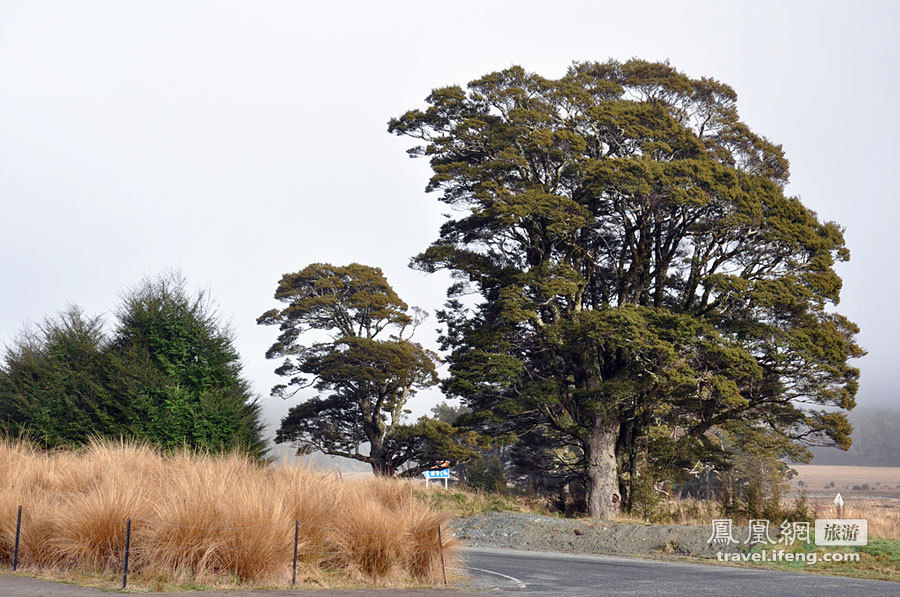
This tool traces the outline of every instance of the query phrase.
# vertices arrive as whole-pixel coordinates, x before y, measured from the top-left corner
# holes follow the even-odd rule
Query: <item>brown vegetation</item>
[[[0,441],[0,565],[9,566],[12,560],[17,506],[23,505],[19,564],[31,573],[58,573],[117,574],[122,570],[127,518],[132,520],[130,571],[146,579],[217,584],[290,583],[296,521],[300,521],[298,578],[317,580],[338,574],[354,582],[436,584],[442,579],[437,528],[449,518],[416,500],[408,483],[383,478],[342,482],[338,478],[295,466],[267,467],[240,455],[162,454],[146,446],[98,441],[79,451],[42,452],[20,442]],[[453,560],[454,542],[445,535],[443,549],[448,565]]]
[[[804,502],[802,497],[783,497],[780,511],[771,520],[775,530],[782,520],[797,521],[807,518],[811,520],[818,518],[867,518],[869,538],[900,538],[900,501],[893,499],[847,499],[840,515],[830,499],[809,498]],[[654,524],[709,525],[714,518],[732,518],[736,524],[746,525],[749,516],[726,510],[718,501],[687,498],[663,500],[655,505],[652,515],[642,518],[619,517],[619,522],[648,522]],[[769,516],[763,512],[762,517]]]
[[[825,503],[821,500],[811,499],[810,504],[810,511],[814,518],[834,518],[838,517],[864,519],[868,520],[868,537],[873,538],[900,538],[900,502],[895,500],[853,499],[845,500],[845,505],[840,513],[832,502]]]

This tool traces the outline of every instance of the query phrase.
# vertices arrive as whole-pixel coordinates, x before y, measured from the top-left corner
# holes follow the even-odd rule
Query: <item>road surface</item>
[[[517,594],[565,597],[606,595],[614,596],[741,595],[833,597],[890,595],[900,597],[900,583],[862,580],[805,573],[790,573],[770,570],[630,558],[516,551],[504,549],[477,548],[466,550],[466,562],[472,577],[468,582],[474,588],[486,588],[491,585]]]
[[[504,549],[472,548],[465,551],[467,576],[463,581],[464,590],[415,590],[289,591],[220,591],[160,593],[154,595],[173,597],[213,597],[221,594],[230,597],[275,597],[301,594],[319,597],[403,596],[414,597],[463,597],[492,594],[565,597],[611,595],[619,596],[738,595],[835,597],[900,596],[900,583],[861,580],[839,577],[713,565],[614,557],[516,551]],[[16,576],[0,575],[0,597],[96,597],[110,593],[98,590]]]

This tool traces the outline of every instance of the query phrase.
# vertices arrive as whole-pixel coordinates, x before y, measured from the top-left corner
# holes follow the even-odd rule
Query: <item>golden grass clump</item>
[[[280,467],[268,469],[268,482],[277,494],[287,496],[288,520],[299,522],[299,541],[298,560],[312,567],[319,567],[328,560],[334,548],[333,541],[333,532],[329,527],[334,527],[346,487],[331,475],[322,474],[316,475],[316,482],[310,482],[309,470],[294,466],[284,465]],[[348,484],[348,488],[356,485]]]
[[[451,533],[439,534],[437,530],[439,526],[446,532],[446,522],[450,519],[447,514],[420,508],[407,516],[407,531],[410,536],[411,549],[408,550],[404,566],[414,577],[427,579],[435,583],[441,578],[442,568],[441,558],[442,554],[446,560],[448,554],[453,555],[452,567],[456,567],[457,563],[455,555],[459,547],[455,538]]]
[[[396,583],[438,584],[442,580],[437,529],[448,517],[421,504],[406,481],[374,478],[343,483],[331,475],[318,473],[301,466],[266,466],[239,454],[214,455],[183,452],[164,455],[146,446],[97,440],[79,451],[42,452],[22,442],[0,441],[0,475],[6,481],[0,489],[0,563],[11,564],[17,505],[23,505],[19,566],[41,573],[66,572],[113,575],[122,569],[127,519],[132,519],[129,574],[152,580],[164,578],[173,583],[200,582],[223,586],[259,583],[284,584],[290,582],[296,520],[299,524],[298,577],[317,579],[343,574],[353,580],[379,584]],[[456,563],[454,540],[445,536],[443,550],[448,569]]]
[[[444,527],[450,518],[447,513],[433,510],[422,505],[421,500],[417,499],[411,484],[399,483],[392,479],[373,479],[368,485],[370,491],[380,505],[388,510],[395,516],[401,517],[406,530],[408,545],[404,558],[403,568],[411,572],[415,577],[437,580],[441,574],[440,561],[441,547],[437,530],[439,526]],[[456,551],[457,546],[454,538],[441,535],[444,555]]]
[[[121,470],[113,473],[118,481],[99,483],[83,493],[67,495],[61,502],[59,511],[53,518],[54,526],[52,536],[47,540],[52,549],[47,555],[54,560],[91,570],[111,571],[117,567],[125,546],[126,534],[126,519],[146,514],[146,506],[142,502],[139,488],[129,483]]]
[[[391,510],[361,494],[355,493],[346,498],[345,506],[335,523],[348,532],[336,534],[336,540],[334,561],[365,576],[382,579],[391,577],[403,562],[405,554],[410,550],[409,538],[406,534],[402,520]]]

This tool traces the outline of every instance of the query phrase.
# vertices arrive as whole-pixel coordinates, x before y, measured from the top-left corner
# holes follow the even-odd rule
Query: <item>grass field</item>
[[[876,467],[813,465],[790,465],[798,473],[792,480],[792,487],[796,489],[804,489],[810,494],[828,494],[832,496],[839,491],[844,496],[877,497],[893,497],[900,498],[900,467]]]
[[[320,586],[351,585],[433,585],[442,582],[441,554],[448,565],[453,563],[455,549],[452,538],[439,544],[438,529],[450,516],[421,503],[407,482],[374,478],[342,482],[338,477],[295,466],[266,467],[239,455],[161,454],[145,446],[99,442],[79,451],[41,452],[21,443],[0,442],[0,566],[9,571],[13,557],[17,507],[23,505],[19,565],[22,572],[64,579],[107,579],[108,588],[121,576],[126,536],[126,520],[131,518],[130,585],[151,588],[206,586],[285,586],[291,582],[295,533],[298,529],[298,582]]]
[[[839,516],[833,500],[840,492],[845,505],[840,515],[846,518],[866,518],[869,522],[869,535],[878,538],[900,538],[900,467],[874,467],[815,465],[791,465],[798,472],[791,483],[794,496],[804,490],[807,494],[811,515],[819,518]]]
[[[782,550],[796,554],[801,553],[805,554],[802,559],[791,561],[768,562],[756,566],[793,571],[835,575],[876,580],[885,580],[900,582],[900,539],[871,538],[866,546],[850,547],[818,547],[810,543],[787,546],[758,546],[753,549],[754,552]],[[858,554],[859,561],[825,561],[825,553]],[[809,556],[815,556],[810,564]]]

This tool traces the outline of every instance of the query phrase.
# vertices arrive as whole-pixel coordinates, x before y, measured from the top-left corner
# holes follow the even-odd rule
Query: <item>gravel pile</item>
[[[524,513],[492,512],[481,516],[460,518],[451,523],[457,536],[466,545],[500,547],[536,551],[553,551],[579,553],[625,555],[646,555],[663,554],[687,556],[714,556],[723,546],[708,543],[712,533],[712,526],[652,525],[557,518]],[[740,540],[747,536],[746,528],[734,527],[733,538]]]

